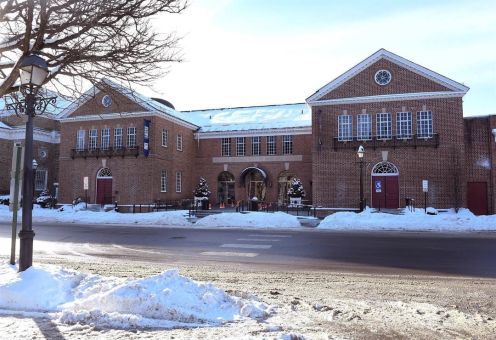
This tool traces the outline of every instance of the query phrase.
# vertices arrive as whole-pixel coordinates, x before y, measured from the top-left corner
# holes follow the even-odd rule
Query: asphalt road
[[[296,231],[292,230],[160,228],[127,226],[93,226],[70,224],[38,224],[33,227],[36,234],[34,244],[35,256],[73,256],[101,262],[107,258],[146,262],[161,263],[168,266],[177,263],[193,264],[214,263],[236,266],[245,266],[267,270],[313,270],[368,273],[464,276],[496,278],[496,233],[444,234],[400,232],[340,232],[320,231],[312,229]],[[0,223],[0,255],[8,255],[10,250],[10,225]]]

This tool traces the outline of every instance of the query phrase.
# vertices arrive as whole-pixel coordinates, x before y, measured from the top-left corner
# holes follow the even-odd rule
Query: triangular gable
[[[315,103],[325,98],[324,97],[344,84],[348,81],[379,61],[384,60],[388,61],[400,67],[410,71],[435,83],[444,88],[449,92],[466,93],[470,88],[435,72],[388,51],[384,49],[381,49],[376,52],[343,74],[322,87],[306,100],[309,104]]]

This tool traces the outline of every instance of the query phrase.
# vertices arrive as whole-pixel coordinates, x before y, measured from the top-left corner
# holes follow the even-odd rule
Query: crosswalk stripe
[[[254,234],[250,235],[247,236],[251,237],[264,237],[285,238],[289,238],[293,236],[294,235],[284,235],[266,234]]]
[[[215,252],[211,251],[213,252],[204,252],[200,253],[201,255],[208,256],[224,256],[235,257],[233,256],[242,257],[255,257],[259,255],[258,253],[253,253],[233,252]]]
[[[240,238],[236,240],[239,241],[244,241],[251,242],[249,241],[258,242],[278,242],[281,240],[275,239],[258,239]]]
[[[228,248],[238,248],[257,249],[268,249],[272,247],[272,245],[268,245],[252,244],[224,244],[219,247]]]

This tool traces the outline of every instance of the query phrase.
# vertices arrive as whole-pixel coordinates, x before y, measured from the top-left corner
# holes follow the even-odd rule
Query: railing
[[[126,147],[118,148],[111,147],[105,148],[99,148],[71,149],[71,159],[77,158],[97,157],[95,158],[103,157],[110,157],[108,158],[119,156],[123,157],[128,156],[132,156],[139,157],[139,145],[134,147],[130,147],[124,148]]]
[[[333,138],[333,147],[336,152],[339,149],[357,149],[361,144],[366,148],[371,148],[375,150],[377,148],[385,148],[410,147],[414,148],[421,147],[433,147],[437,148],[439,145],[439,134],[434,134],[431,136],[427,137],[416,135],[411,135],[410,137],[398,136],[392,136],[388,140],[382,137],[374,136],[367,140],[361,139],[357,137],[352,137],[346,140],[342,140],[338,138]]]

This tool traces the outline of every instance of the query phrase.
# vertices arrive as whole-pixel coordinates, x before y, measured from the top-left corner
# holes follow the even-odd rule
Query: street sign
[[[422,186],[423,192],[428,192],[428,180],[422,180]]]
[[[19,142],[14,143],[12,159],[11,178],[10,187],[9,210],[13,212],[13,205],[16,188],[18,193],[17,198],[17,206],[19,206],[21,198],[22,186],[24,151],[24,147]]]
[[[89,190],[89,177],[85,176],[83,179],[84,190]]]
[[[381,180],[376,180],[375,183],[375,192],[377,193],[381,193],[382,191],[382,184]]]

